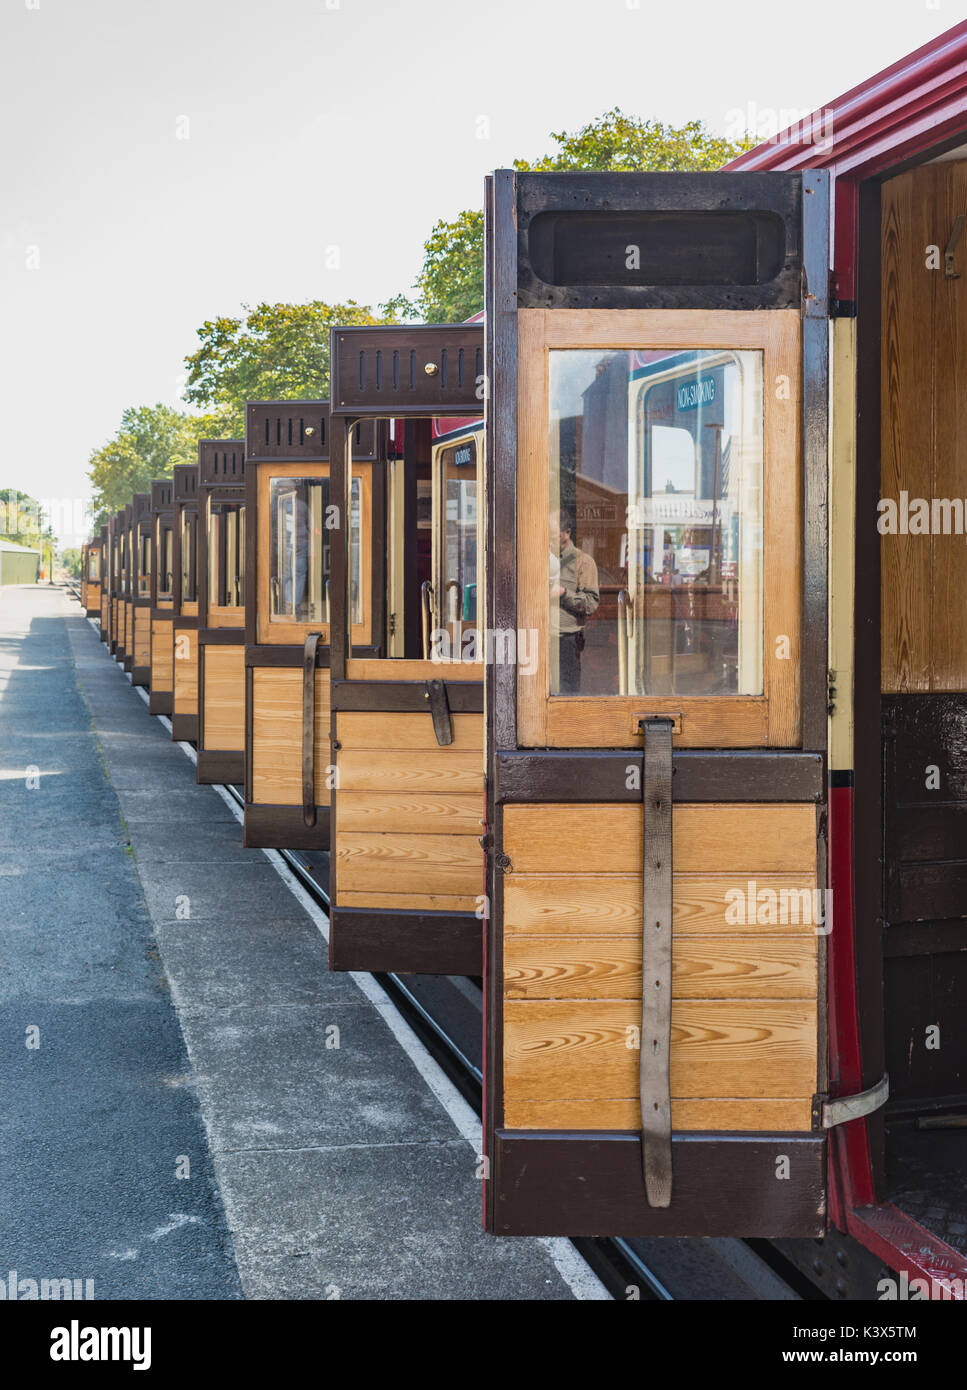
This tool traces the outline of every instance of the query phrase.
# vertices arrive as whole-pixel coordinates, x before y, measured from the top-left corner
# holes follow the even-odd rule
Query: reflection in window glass
[[[363,599],[361,583],[361,556],[362,534],[361,499],[361,481],[359,477],[352,477],[351,483],[350,528],[350,623],[355,626],[363,624]]]
[[[688,696],[758,695],[762,693],[762,504],[763,448],[762,355],[760,351],[670,350],[554,350],[549,355],[550,452],[549,577],[550,690],[552,694]]]
[[[477,626],[477,509],[476,446],[475,441],[468,441],[444,452],[442,462],[444,470],[443,565],[443,593],[441,597],[443,625],[456,638],[455,650],[461,652],[464,632]]]
[[[100,574],[100,551],[91,550],[88,555],[88,580],[94,582],[98,581]]]
[[[244,605],[244,505],[236,502],[212,501],[209,529],[209,565],[211,602],[221,607],[238,607]]]
[[[270,619],[278,622],[329,623],[330,535],[325,526],[326,513],[329,503],[329,478],[272,478],[270,485]]]
[[[160,542],[159,551],[158,592],[159,597],[169,597],[171,593],[172,579],[172,533],[169,526],[162,524],[159,528],[159,536]]]
[[[195,542],[197,522],[197,513],[183,510],[181,520],[181,603],[197,601],[196,565],[195,560]]]

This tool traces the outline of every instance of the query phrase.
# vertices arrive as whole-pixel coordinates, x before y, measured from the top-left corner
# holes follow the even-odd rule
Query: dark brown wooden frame
[[[159,602],[162,595],[160,568],[162,548],[160,543],[163,530],[173,528],[173,494],[174,486],[172,478],[152,481],[151,490],[152,561],[151,566],[149,651],[153,650],[154,623],[158,620],[170,621],[172,614],[171,607],[160,607]],[[156,689],[152,664],[149,668],[149,712],[158,715],[170,715],[172,711],[172,692]],[[174,545],[172,536],[171,553],[174,566]],[[174,583],[174,572],[172,568],[172,587]]]
[[[236,628],[211,625],[209,582],[210,565],[209,542],[211,506],[219,502],[236,502],[246,509],[245,465],[245,440],[201,440],[198,447],[198,520],[196,568],[198,600],[198,696],[196,781],[200,784],[243,784],[245,768],[245,750],[213,750],[205,748],[204,712],[205,708],[204,669],[205,647],[213,645],[245,645],[244,624]],[[242,557],[244,566],[248,560],[246,523],[246,554]]]
[[[674,754],[673,799],[714,800],[727,784],[729,801],[789,799],[816,804],[820,882],[825,868],[827,654],[828,176],[823,170],[796,175],[698,175],[519,174],[503,169],[487,181],[485,208],[487,359],[487,614],[495,631],[517,627],[517,309],[522,308],[800,308],[803,312],[803,422],[802,749],[790,752],[693,750]],[[642,1180],[640,1135],[624,1131],[506,1131],[503,1114],[503,806],[515,800],[624,800],[628,792],[615,784],[615,751],[519,750],[516,723],[516,666],[496,663],[487,668],[488,895],[490,904],[485,977],[485,1224],[494,1234],[819,1236],[824,1230],[826,1135],[818,1126],[811,1134],[673,1134],[675,1189],[670,1209],[649,1207]],[[528,259],[528,225],[539,213],[585,208],[708,212],[765,206],[785,219],[788,256],[775,280],[759,286],[562,286],[543,283]],[[819,1016],[820,1075],[813,1110],[817,1126],[826,1065],[825,1015],[821,985]],[[777,1194],[775,1155],[795,1150],[800,1157]],[[818,969],[824,982],[825,959],[821,948]]]
[[[483,330],[480,324],[333,328],[330,345],[332,396],[330,461],[331,493],[348,516],[347,438],[360,421],[435,417],[478,418],[482,402]],[[338,907],[338,870],[335,854],[330,861],[330,923],[329,960],[331,969],[479,975],[483,952],[483,921],[470,912],[421,912]],[[338,747],[339,711],[364,709],[385,712],[426,710],[425,682],[393,679],[389,665],[385,681],[347,680],[348,632],[348,549],[346,528],[334,532],[331,568],[333,594],[331,640],[332,678],[332,738]],[[451,709],[483,711],[483,683],[457,682],[447,685]],[[334,845],[338,812],[338,787],[330,811],[330,837]],[[353,647],[353,656],[365,655]]]
[[[196,600],[186,600],[198,606],[198,488],[199,470],[197,464],[175,466],[173,472],[173,551],[172,632],[173,642],[175,628],[192,630],[198,627],[198,615],[183,613],[182,608],[184,597],[182,590],[182,518],[185,513],[195,516],[194,541],[195,586]],[[171,710],[172,739],[178,741],[196,741],[198,734],[198,714],[178,714]],[[174,701],[174,674],[173,676],[172,706]]]
[[[243,844],[248,847],[327,851],[330,843],[330,807],[316,806],[314,826],[306,826],[302,805],[256,803],[252,801],[254,736],[253,671],[259,668],[302,668],[304,656],[303,645],[258,643],[258,600],[260,588],[258,566],[258,483],[260,466],[286,463],[329,464],[331,499],[334,495],[331,467],[331,417],[329,401],[253,401],[246,404],[245,472],[246,528],[245,630],[246,730],[243,771],[245,784]],[[360,457],[374,464],[373,512],[375,535],[381,534],[384,502],[382,462],[385,452],[385,432],[375,429],[359,442]],[[382,546],[373,545],[372,626],[382,621],[384,595]],[[316,669],[327,669],[330,664],[330,646],[319,643],[315,656]],[[337,532],[331,533],[330,585],[333,590]],[[316,432],[309,437],[304,433],[307,424]]]

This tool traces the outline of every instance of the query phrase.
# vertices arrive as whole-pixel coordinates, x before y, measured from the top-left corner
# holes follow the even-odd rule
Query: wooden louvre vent
[[[173,492],[173,481],[168,479],[152,480],[150,497],[151,497],[150,507],[153,514],[158,514],[170,510],[172,506]]]
[[[244,486],[245,474],[245,440],[201,440],[198,447],[199,467],[198,473],[200,485],[205,487],[224,486]]]
[[[331,345],[332,410],[334,414],[376,417],[433,416],[477,416],[483,411],[484,349],[483,324],[444,325],[420,325],[403,328],[382,326],[332,330]]]
[[[173,499],[180,502],[196,500],[197,496],[198,484],[198,465],[175,465],[173,472]]]

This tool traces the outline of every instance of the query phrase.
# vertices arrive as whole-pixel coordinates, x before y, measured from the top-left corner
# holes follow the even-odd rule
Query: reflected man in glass
[[[550,569],[550,616],[551,638],[557,640],[559,656],[559,694],[574,695],[580,693],[581,675],[581,655],[585,644],[584,627],[600,605],[597,567],[592,557],[575,545],[572,539],[573,525],[567,511],[553,510],[549,515]]]

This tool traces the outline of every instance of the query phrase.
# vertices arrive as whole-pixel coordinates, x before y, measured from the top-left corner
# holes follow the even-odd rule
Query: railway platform
[[[96,1298],[415,1299],[598,1299],[609,1295],[567,1241],[490,1238],[479,1226],[479,1121],[370,976],[328,972],[324,915],[272,852],[242,849],[238,809],[221,789],[197,785],[188,747],[172,742],[167,721],[149,717],[143,698],[100,644],[96,630],[61,590],[25,586],[0,595],[0,743],[5,811],[0,828],[3,1069],[9,1118],[0,1138],[0,1274],[93,1279]]]

